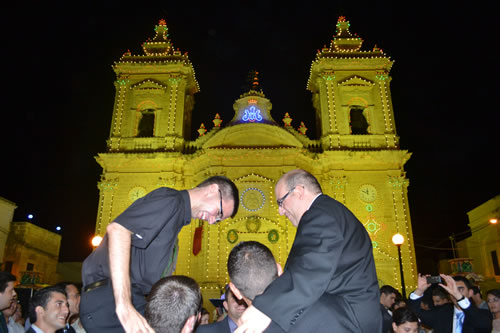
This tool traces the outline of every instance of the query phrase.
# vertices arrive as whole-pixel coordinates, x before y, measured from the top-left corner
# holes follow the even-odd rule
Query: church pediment
[[[247,175],[246,175],[236,179],[234,179],[235,184],[236,183],[258,183],[269,182],[274,183],[274,180],[257,174],[252,173]]]
[[[210,148],[225,147],[229,148],[248,147],[256,148],[263,147],[293,147],[302,148],[302,143],[289,132],[279,127],[274,125],[254,123],[249,123],[247,124],[241,124],[230,126],[220,130],[203,144],[202,149]]]
[[[148,79],[139,82],[131,86],[130,88],[137,91],[152,90],[162,90],[167,88],[168,87],[159,82],[155,80]]]
[[[341,86],[345,86],[350,87],[354,86],[359,87],[359,86],[366,87],[371,87],[375,85],[376,84],[372,81],[368,80],[355,75],[345,79],[345,80],[339,82],[338,85]]]

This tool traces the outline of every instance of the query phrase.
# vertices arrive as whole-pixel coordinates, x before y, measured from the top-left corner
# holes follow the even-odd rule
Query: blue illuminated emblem
[[[260,113],[260,109],[254,106],[249,106],[251,107],[244,109],[245,113],[242,118],[243,121],[248,122],[246,121],[253,122],[258,121],[259,123],[263,119]]]

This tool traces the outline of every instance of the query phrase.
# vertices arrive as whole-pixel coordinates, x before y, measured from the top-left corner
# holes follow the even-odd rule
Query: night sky
[[[47,2],[27,1],[10,7],[1,21],[3,45],[2,169],[0,196],[16,203],[15,221],[24,221],[28,213],[34,214],[34,223],[51,230],[61,224],[63,236],[60,261],[82,261],[91,250],[90,239],[94,231],[98,204],[97,183],[102,171],[93,156],[105,151],[109,133],[115,93],[112,66],[128,49],[134,54],[142,54],[141,43],[154,35],[154,27],[162,17],[166,21],[174,47],[189,53],[201,90],[195,97],[196,104],[193,112],[193,140],[201,121],[210,129],[216,112],[226,122],[233,118],[232,104],[240,96],[248,72],[253,69],[259,70],[263,91],[273,104],[272,116],[280,123],[285,111],[290,113],[296,129],[302,120],[309,129],[308,135],[315,139],[314,110],[306,87],[310,66],[318,49],[331,42],[339,15],[345,15],[351,24],[351,31],[364,39],[363,50],[371,50],[376,43],[393,61],[391,89],[397,130],[402,148],[414,153],[405,168],[410,181],[409,198],[419,269],[428,269],[426,258],[436,258],[439,254],[428,247],[449,248],[448,235],[466,230],[468,211],[499,194],[498,159],[498,129],[500,120],[497,101],[499,65],[494,45],[498,43],[497,12],[475,1],[475,7],[427,5],[423,2],[395,6],[383,1],[371,1],[369,6],[351,1],[286,2],[287,6],[268,1],[234,1],[224,5],[183,1],[176,4],[164,0],[160,6],[122,8],[117,1],[106,1],[98,5],[81,2],[47,6]]]

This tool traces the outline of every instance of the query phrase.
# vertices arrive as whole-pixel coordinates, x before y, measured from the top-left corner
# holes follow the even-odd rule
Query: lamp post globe
[[[99,246],[103,238],[101,236],[97,235],[93,237],[91,241],[92,246],[95,248]]]
[[[403,244],[404,242],[404,236],[399,233],[395,233],[392,238],[392,242],[397,246],[399,246]]]

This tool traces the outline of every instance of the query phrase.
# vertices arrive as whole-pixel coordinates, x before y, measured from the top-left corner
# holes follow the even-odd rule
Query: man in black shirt
[[[215,176],[206,180],[193,189],[179,191],[168,188],[160,188],[137,200],[111,223],[107,227],[107,232],[101,244],[83,263],[82,272],[83,290],[80,307],[80,317],[86,332],[154,332],[142,316],[146,302],[144,296],[150,292],[151,288],[161,277],[168,276],[174,271],[177,253],[177,236],[183,226],[189,224],[192,219],[201,219],[213,224],[236,214],[239,202],[238,197],[238,190],[232,181],[223,176]]]

